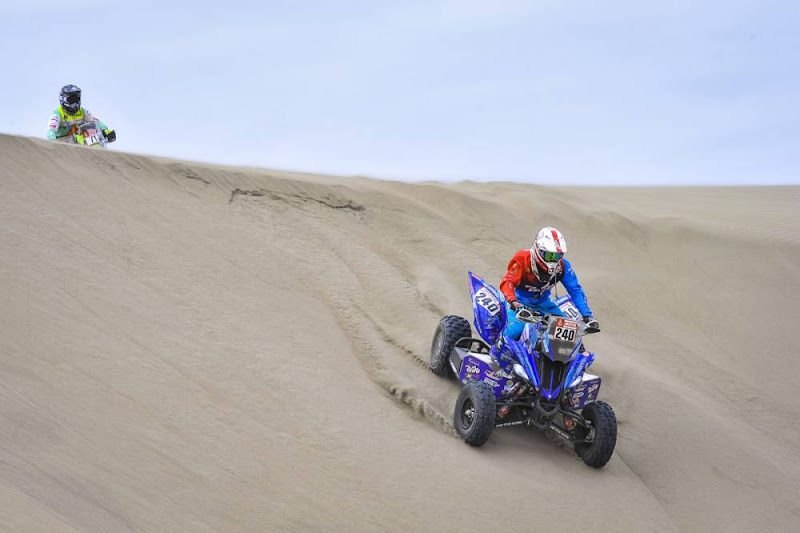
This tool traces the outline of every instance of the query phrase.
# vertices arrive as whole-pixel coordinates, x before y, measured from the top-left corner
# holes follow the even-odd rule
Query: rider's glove
[[[586,323],[587,327],[594,328],[599,330],[599,322],[591,316],[584,316],[582,320]]]
[[[514,300],[514,301],[509,302],[510,307],[513,309],[515,313],[523,309],[524,305],[519,302],[518,300]]]
[[[116,139],[116,134],[114,130],[106,129],[108,130],[104,130],[104,134],[107,142],[114,142]]]

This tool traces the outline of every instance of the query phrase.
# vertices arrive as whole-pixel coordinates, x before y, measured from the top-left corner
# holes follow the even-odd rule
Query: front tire
[[[450,354],[456,342],[462,338],[471,336],[471,329],[468,321],[461,317],[453,315],[448,315],[441,319],[434,334],[431,347],[431,354],[429,366],[434,373],[440,376],[447,376],[453,373],[449,361]]]
[[[615,414],[610,405],[601,401],[589,403],[582,411],[583,418],[591,422],[594,432],[593,442],[587,443],[575,444],[575,453],[583,460],[586,465],[600,469],[610,460],[615,447],[617,435],[617,423]]]
[[[487,383],[473,381],[467,383],[463,388],[457,400],[454,415],[454,426],[459,436],[469,445],[478,447],[484,444],[488,439],[494,427],[496,415],[496,405],[493,390]]]

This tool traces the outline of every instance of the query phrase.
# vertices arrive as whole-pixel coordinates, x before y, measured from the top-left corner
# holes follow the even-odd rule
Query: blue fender
[[[495,343],[504,329],[507,321],[505,299],[501,292],[478,276],[469,271],[474,317],[474,325],[481,337],[491,346]]]

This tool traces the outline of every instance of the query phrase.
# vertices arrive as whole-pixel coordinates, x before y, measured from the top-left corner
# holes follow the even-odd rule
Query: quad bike
[[[468,320],[452,314],[441,319],[433,337],[430,364],[432,371],[441,376],[455,375],[463,385],[455,406],[454,425],[459,436],[469,445],[480,446],[486,442],[496,426],[528,425],[555,435],[572,444],[577,455],[589,466],[601,468],[610,460],[616,444],[617,424],[614,411],[607,403],[597,400],[601,382],[600,377],[585,372],[596,356],[583,349],[583,336],[600,331],[580,321],[580,314],[568,295],[555,300],[566,316],[542,315],[525,307],[516,314],[517,318],[526,323],[519,341],[503,338],[502,333],[507,321],[505,299],[502,293],[479,277],[469,272],[475,326],[482,338],[473,338]]]

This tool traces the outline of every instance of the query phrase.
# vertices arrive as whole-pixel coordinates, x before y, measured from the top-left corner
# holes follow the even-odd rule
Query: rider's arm
[[[575,273],[570,264],[566,259],[563,259],[564,267],[564,275],[561,282],[569,293],[572,299],[582,316],[594,316],[588,305],[587,299]]]
[[[92,114],[89,110],[84,108],[85,118],[85,122],[96,122],[101,131],[105,131],[109,129],[107,127],[102,121],[102,120]]]
[[[102,132],[103,132],[106,138],[107,142],[114,142],[116,139],[116,133],[105,125],[99,118],[93,115],[86,109],[84,109],[86,117],[86,122],[95,121]]]
[[[523,274],[525,269],[524,257],[519,251],[509,263],[507,268],[507,272],[500,284],[500,289],[509,304],[517,299],[515,292],[515,288],[521,283]]]
[[[60,126],[60,117],[58,112],[51,114],[48,124],[48,128],[46,136],[47,140],[56,140],[57,136],[57,132]]]

